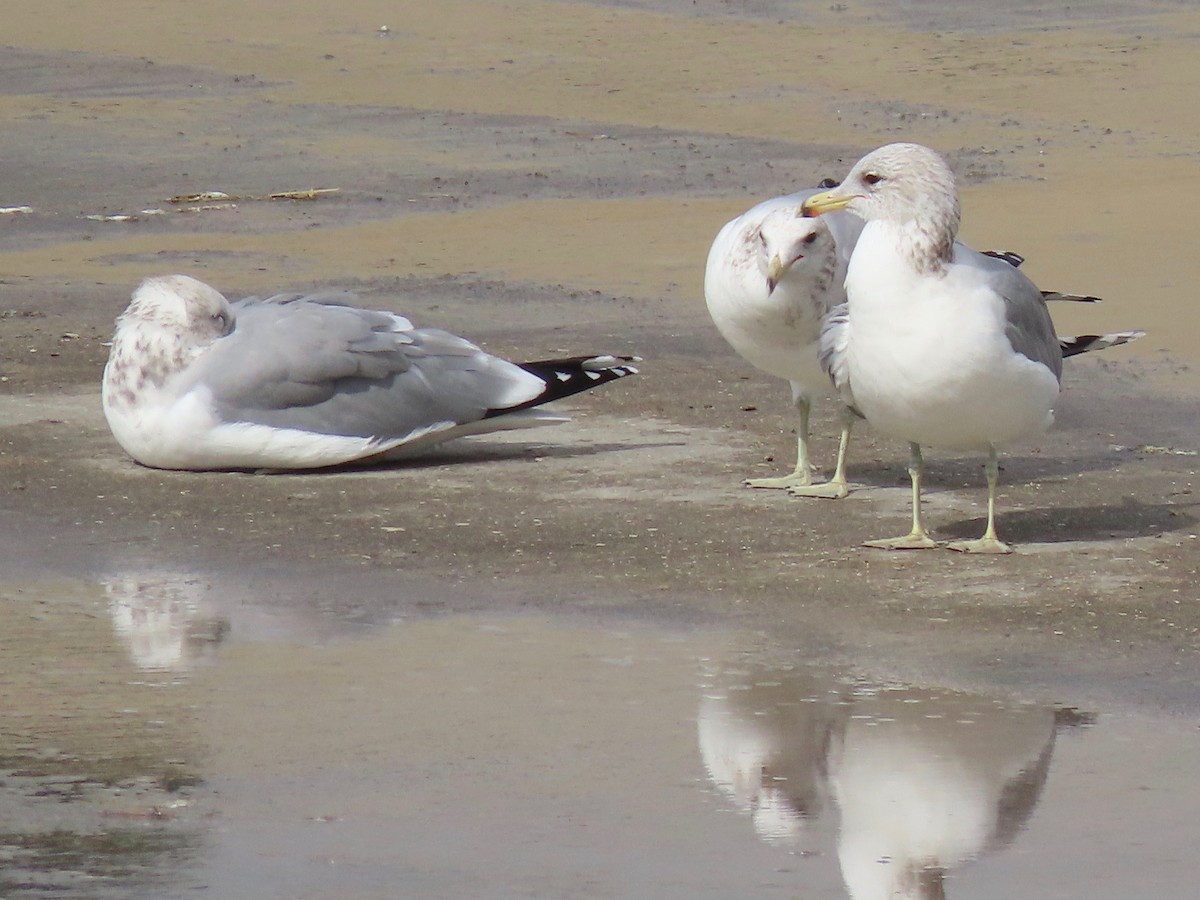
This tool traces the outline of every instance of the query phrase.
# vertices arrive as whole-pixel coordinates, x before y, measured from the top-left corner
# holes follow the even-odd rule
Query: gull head
[[[184,275],[171,275],[145,279],[134,292],[128,306],[119,318],[102,380],[102,401],[106,416],[119,442],[128,449],[128,440],[138,441],[142,422],[138,410],[167,386],[170,381],[216,340],[230,333],[235,325],[233,311],[220,293],[202,282]]]
[[[229,334],[235,324],[233,311],[223,295],[208,285],[190,276],[176,274],[145,279],[134,292],[129,305],[118,321],[118,329],[127,326],[156,327],[188,337],[195,343],[202,344]]]
[[[818,219],[804,217],[798,208],[782,208],[773,211],[764,218],[758,230],[760,264],[764,267],[768,292],[772,295],[781,280],[793,271],[801,271],[793,268],[804,261],[804,271],[810,271],[815,277],[822,274],[835,252],[834,239],[827,226]]]
[[[911,143],[894,143],[876,149],[859,160],[838,187],[809,197],[802,205],[803,215],[816,216],[835,210],[845,209],[868,221],[885,221],[907,231],[919,253],[938,259],[949,259],[960,220],[960,208],[953,173],[941,155],[926,147]]]

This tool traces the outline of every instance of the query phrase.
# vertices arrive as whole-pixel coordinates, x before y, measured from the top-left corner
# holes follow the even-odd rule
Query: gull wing
[[[513,364],[493,356],[461,337],[434,328],[415,328],[401,315],[343,305],[350,299],[349,294],[305,296],[281,295],[267,299],[247,298],[232,305],[236,319],[233,333],[211,345],[190,370],[195,387],[209,390],[215,411],[224,422],[241,422],[320,433],[393,440],[434,428],[477,421],[492,411],[529,402],[545,389],[542,380]]]
[[[956,243],[954,261],[982,271],[989,288],[1002,298],[1005,308],[1007,338],[1014,351],[1047,367],[1061,381],[1062,363],[1062,351],[1042,292],[1016,267],[972,250],[961,243]]]

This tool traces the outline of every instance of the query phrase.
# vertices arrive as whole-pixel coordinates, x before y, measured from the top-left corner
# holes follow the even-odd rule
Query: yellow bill
[[[804,217],[815,217],[825,213],[843,209],[857,196],[852,194],[847,195],[841,194],[835,189],[812,195],[801,204],[801,211]]]

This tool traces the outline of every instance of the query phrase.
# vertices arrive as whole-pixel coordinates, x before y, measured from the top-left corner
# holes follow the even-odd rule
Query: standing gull
[[[103,378],[102,403],[109,426],[121,447],[142,465],[167,469],[303,469],[392,459],[459,436],[563,422],[567,418],[535,407],[635,372],[628,358],[598,356],[515,364],[490,355],[465,339],[434,328],[417,328],[400,315],[350,306],[351,294],[281,295],[262,300],[253,296],[231,304],[217,290],[189,276],[174,275],[145,279],[120,317]]]
[[[966,552],[1007,553],[1012,549],[997,539],[994,522],[995,489],[998,477],[997,447],[1021,436],[1045,430],[1053,421],[1052,409],[1060,390],[1062,354],[1044,299],[1036,287],[1017,268],[999,268],[955,241],[961,215],[953,174],[940,155],[920,145],[903,143],[881,147],[859,160],[839,187],[810,197],[802,204],[806,215],[820,215],[843,208],[867,220],[847,268],[847,313],[830,317],[822,341],[822,357],[836,385],[851,392],[857,409],[879,430],[910,442],[913,516],[912,532],[902,537],[868,543],[888,549],[937,547],[921,524],[922,444],[987,452],[988,513],[985,534],[978,540],[952,542],[950,548]]]
[[[855,414],[852,397],[843,388],[841,417],[842,429],[835,471],[827,483],[814,485],[808,447],[810,410],[813,397],[829,392],[831,384],[819,361],[819,339],[826,317],[840,314],[839,307],[847,301],[843,285],[847,266],[864,221],[848,212],[833,212],[814,219],[802,216],[802,202],[819,191],[812,189],[764,201],[722,226],[709,251],[704,286],[707,308],[719,332],[742,357],[758,368],[788,381],[800,416],[795,470],[784,476],[746,479],[744,483],[754,488],[783,488],[796,495],[838,499],[849,493],[845,473],[848,443]],[[1121,332],[1113,334],[1059,338],[1064,357],[1129,342],[1142,333]],[[974,254],[980,265],[1003,273],[1023,263],[1023,257],[1012,252]],[[1042,291],[1045,299],[1093,302],[1099,298]]]
[[[844,299],[843,282],[851,249],[864,223],[850,214],[832,214],[817,220],[799,216],[800,203],[818,191],[809,190],[764,201],[726,224],[714,239],[707,261],[704,287],[707,306],[716,327],[729,344],[752,365],[789,382],[800,419],[797,442],[797,461],[793,473],[777,477],[746,479],[745,484],[758,488],[783,488],[802,496],[837,498],[846,496],[845,459],[854,413],[845,406],[842,411],[842,432],[834,475],[826,484],[813,484],[808,445],[812,396],[827,393],[831,385],[818,360],[818,346],[823,320]]]

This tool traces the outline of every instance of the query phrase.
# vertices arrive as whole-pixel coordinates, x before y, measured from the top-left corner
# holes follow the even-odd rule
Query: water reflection
[[[765,840],[805,853],[818,847],[822,834],[833,834],[842,876],[851,898],[944,898],[944,874],[981,855],[1005,847],[1026,825],[1039,799],[1048,771],[1058,725],[1081,721],[1078,714],[951,691],[848,683],[808,670],[750,665],[713,671],[705,687],[698,715],[699,748],[710,779],[740,808],[749,813],[755,829]]]
[[[0,799],[0,895],[183,898],[202,890],[213,897],[588,896],[827,898],[1046,896],[1129,897],[1151,877],[1172,887],[1160,896],[1188,896],[1194,882],[1196,730],[1107,719],[1086,741],[1060,739],[1067,713],[962,693],[855,682],[814,669],[759,664],[774,649],[743,633],[668,630],[636,621],[523,615],[397,616],[396,595],[423,596],[424,582],[386,581],[375,628],[328,614],[327,595],[353,592],[335,579],[309,595],[279,585],[269,594],[241,572],[221,572],[210,582],[185,575],[131,571],[104,583],[57,583],[17,589],[0,609],[0,694],[7,716],[0,747]],[[148,678],[145,669],[210,659],[225,635],[218,661],[182,678]],[[697,661],[731,660],[708,674],[696,722]],[[962,864],[1008,845],[1029,826],[1018,846],[961,875]],[[714,791],[698,791],[697,739]]]
[[[138,634],[137,604],[117,602],[118,595],[137,594],[132,581],[114,580],[112,593],[93,582],[65,579],[19,584],[0,584],[0,708],[4,709],[0,738],[0,897],[165,897],[163,885],[200,853],[206,837],[194,802],[198,794],[201,741],[193,714],[198,696],[194,686],[174,679],[167,685],[142,676],[141,663],[172,658],[160,640],[145,646]],[[132,623],[119,639],[105,610],[106,605],[120,621]]]
[[[736,806],[750,814],[756,832],[767,841],[799,851],[813,850],[810,840],[816,839],[808,825],[829,807],[828,760],[831,742],[841,729],[846,713],[845,690],[830,679],[805,671],[782,670],[726,669],[717,674],[705,688],[697,718],[700,751],[710,779]]]
[[[109,609],[115,631],[125,644],[133,661],[140,669],[148,671],[179,672],[213,659],[218,645],[229,632],[229,620],[215,610],[207,595],[212,588],[200,579],[177,573],[139,573],[115,574],[101,581],[109,600]]]

